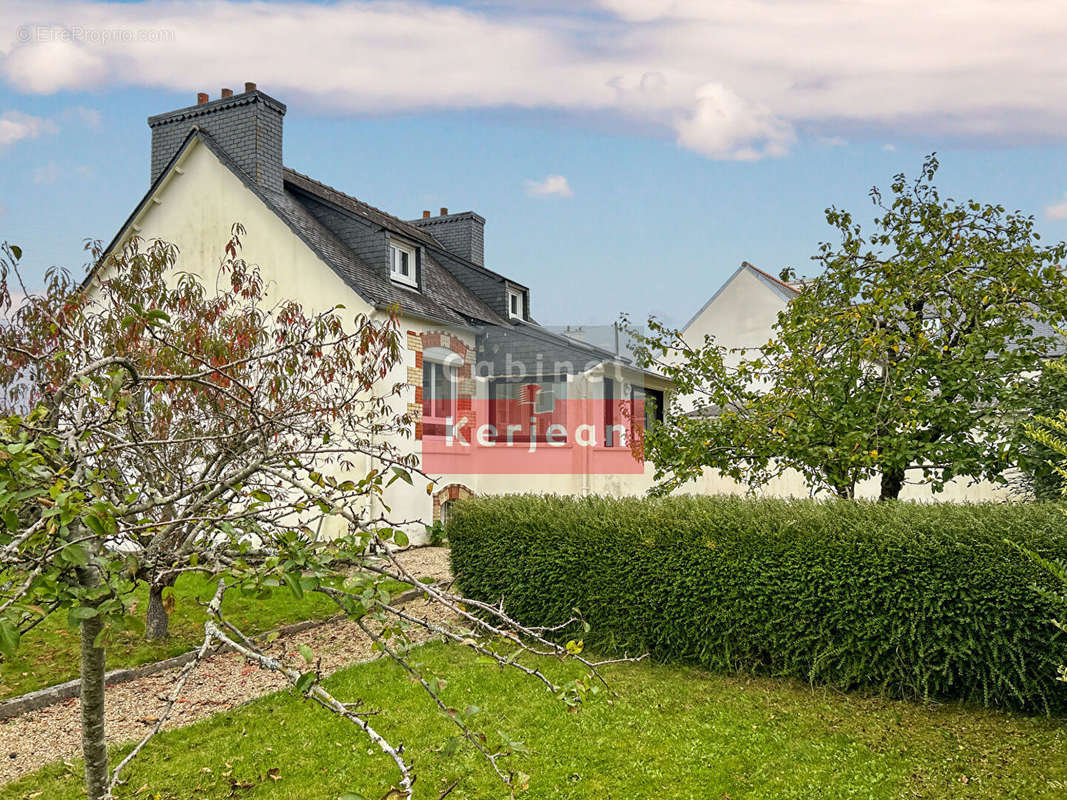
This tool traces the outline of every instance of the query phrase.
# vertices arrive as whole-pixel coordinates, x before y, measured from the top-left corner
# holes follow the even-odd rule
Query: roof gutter
[[[399,308],[401,317],[407,317],[435,324],[442,325],[468,333],[476,334],[479,330],[471,325],[464,324],[438,317],[425,313],[415,312],[407,310],[404,307],[394,303],[378,303],[373,307],[378,311],[387,312],[395,306]]]

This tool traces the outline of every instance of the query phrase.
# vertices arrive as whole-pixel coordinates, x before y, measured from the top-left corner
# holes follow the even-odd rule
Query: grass
[[[525,797],[612,800],[655,798],[807,800],[917,798],[1063,798],[1067,792],[1067,726],[1064,721],[954,706],[930,706],[833,692],[786,680],[711,675],[694,669],[648,664],[611,666],[606,672],[618,696],[612,704],[603,692],[573,715],[537,682],[479,663],[465,651],[431,644],[415,652],[425,669],[450,676],[444,694],[455,707],[480,706],[472,721],[498,746],[504,734],[523,741],[529,752],[511,755],[508,766],[529,775]],[[350,725],[288,691],[161,736],[143,753],[117,797],[157,800],[334,800],[348,793],[380,799],[395,779],[393,765]],[[380,661],[351,667],[330,678],[327,686],[342,699],[362,698],[383,713],[371,719],[386,736],[403,743],[418,772],[415,797],[435,800],[456,780],[450,799],[503,798],[508,794],[477,754],[466,743],[451,753],[452,727],[393,663]],[[80,798],[80,764],[52,766],[0,789],[0,800]],[[555,676],[578,673],[571,664],[544,663]]]
[[[25,636],[15,657],[0,662],[0,700],[76,678],[80,656],[78,630],[67,625],[66,615],[56,613]],[[196,598],[210,599],[216,584],[212,578],[196,574],[188,574],[181,577],[174,588],[176,604],[169,623],[170,638],[161,642],[147,642],[140,633],[127,632],[120,635],[107,649],[107,669],[136,666],[178,655],[200,644],[203,638],[204,611]],[[298,601],[287,587],[274,590],[265,598],[245,596],[232,589],[224,600],[224,612],[247,633],[261,633],[295,621],[324,618],[338,612],[336,605],[323,595],[309,594]],[[147,604],[147,587],[142,585],[133,595],[137,602],[136,614],[142,617]]]

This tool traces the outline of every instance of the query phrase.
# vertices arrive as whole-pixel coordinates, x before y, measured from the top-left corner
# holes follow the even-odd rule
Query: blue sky
[[[887,19],[923,13],[924,3],[873,0],[840,24],[832,0],[799,4],[738,2],[728,17],[686,0],[614,0],[567,4],[544,2],[425,3],[15,3],[0,10],[0,238],[22,245],[34,275],[53,264],[81,268],[84,237],[110,238],[147,188],[149,137],[146,116],[194,103],[196,93],[250,81],[287,104],[285,163],[402,217],[416,217],[424,209],[474,210],[486,217],[487,264],[531,286],[533,312],[544,323],[603,323],[626,311],[684,322],[744,259],[775,273],[787,265],[804,274],[819,241],[829,235],[822,210],[832,203],[868,215],[867,189],[900,171],[915,174],[926,152],[938,151],[944,193],[990,201],[1033,213],[1046,240],[1067,238],[1067,124],[1067,62],[1056,4],[1036,2],[1011,17],[980,0],[942,8],[958,46],[933,32],[915,34],[906,48]],[[100,31],[169,31],[170,42],[103,42]],[[81,25],[80,41],[46,41],[37,31]],[[819,34],[820,48],[794,53],[781,45]],[[873,54],[857,67],[856,48]],[[301,29],[299,41],[277,45]]]

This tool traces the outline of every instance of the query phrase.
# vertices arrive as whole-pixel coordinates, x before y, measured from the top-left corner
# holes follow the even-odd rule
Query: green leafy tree
[[[1061,473],[1059,461],[1064,454],[1052,448],[1033,436],[1035,418],[1057,420],[1067,394],[1067,368],[1059,358],[1048,362],[1042,371],[1029,386],[1025,387],[1019,404],[1026,409],[1021,415],[1028,421],[1020,423],[1016,430],[1016,437],[1018,457],[1018,474],[1014,482],[1024,495],[1040,501],[1051,501],[1060,499],[1064,486],[1064,477]]]
[[[933,182],[939,163],[930,155],[915,181],[897,174],[886,197],[875,187],[870,194],[877,213],[869,235],[846,210],[828,208],[825,218],[837,233],[837,243],[823,243],[814,259],[822,269],[780,315],[770,341],[755,354],[729,354],[713,341],[689,343],[677,332],[650,325],[645,361],[662,367],[685,391],[693,391],[717,412],[711,417],[676,406],[663,427],[649,434],[646,447],[666,487],[680,484],[710,466],[757,485],[790,468],[801,472],[810,486],[851,498],[859,481],[878,476],[881,499],[898,498],[910,469],[936,492],[956,477],[1004,482],[1006,470],[1018,460],[1012,433],[1023,391],[1061,341],[1046,331],[1067,319],[1067,281],[1060,267],[1067,245],[1041,245],[1032,217],[994,205],[943,199]]]
[[[1040,415],[1024,426],[1027,434],[1033,442],[1041,447],[1043,451],[1052,455],[1046,462],[1051,474],[1058,478],[1061,495],[1067,497],[1067,410],[1061,409],[1053,415]],[[1022,552],[1034,561],[1044,567],[1058,584],[1058,588],[1036,587],[1042,595],[1067,613],[1067,562],[1061,559],[1050,559],[1021,547]],[[1067,367],[1061,362],[1054,362],[1049,365],[1049,374],[1067,379]],[[1067,665],[1061,665],[1059,669],[1059,679],[1067,682]],[[1067,633],[1067,620],[1052,620],[1059,629]]]

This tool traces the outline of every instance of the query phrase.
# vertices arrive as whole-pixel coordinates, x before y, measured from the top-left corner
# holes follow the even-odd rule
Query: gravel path
[[[80,713],[77,697],[0,723],[0,784],[10,782],[51,762],[76,758],[80,755]],[[179,727],[243,703],[253,698],[288,687],[285,678],[250,665],[230,651],[206,659],[191,675],[166,727]],[[165,706],[177,669],[113,686],[107,693],[106,727],[109,744],[141,738],[157,720]],[[297,667],[304,663],[297,649],[304,643],[322,658],[322,671],[328,674],[342,667],[374,657],[368,637],[351,621],[341,619],[274,641],[264,652],[285,658]],[[448,551],[444,548],[416,548],[401,555],[404,565],[417,577],[448,578]],[[411,614],[435,620],[443,619],[443,610],[419,598],[405,606]],[[421,629],[414,638],[430,638]]]

